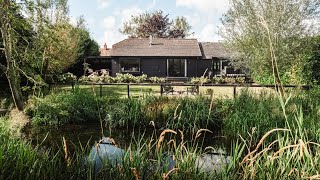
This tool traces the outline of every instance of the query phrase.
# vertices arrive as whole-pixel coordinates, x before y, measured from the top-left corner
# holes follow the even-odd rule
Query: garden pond
[[[29,140],[34,145],[40,145],[44,149],[51,149],[55,151],[62,150],[63,146],[63,136],[67,143],[68,149],[72,152],[77,148],[88,146],[92,146],[104,137],[109,137],[113,139],[117,144],[119,148],[126,149],[132,144],[132,142],[140,140],[141,138],[145,139],[149,138],[156,133],[157,137],[153,138],[158,138],[160,134],[163,130],[156,129],[152,128],[134,129],[135,130],[123,128],[118,129],[114,128],[110,129],[105,128],[102,134],[100,123],[84,123],[82,124],[66,124],[62,126],[30,126],[24,129],[24,134],[25,138]],[[203,148],[209,147],[213,147],[216,149],[223,149],[227,151],[227,153],[231,145],[231,141],[224,136],[219,135],[219,132],[213,132],[212,133],[208,132],[204,133],[197,141]],[[185,135],[185,139],[191,142],[194,137],[196,132],[192,135]],[[177,139],[181,138],[177,134]]]

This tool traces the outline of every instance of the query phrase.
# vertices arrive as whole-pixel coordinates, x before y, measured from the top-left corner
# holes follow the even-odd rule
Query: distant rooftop
[[[203,55],[202,58],[205,59],[211,59],[215,57],[218,58],[228,58],[230,57],[230,53],[223,47],[222,43],[218,42],[200,42],[199,44]]]

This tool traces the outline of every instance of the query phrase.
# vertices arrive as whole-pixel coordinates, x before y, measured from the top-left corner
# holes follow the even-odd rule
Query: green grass
[[[185,131],[192,132],[202,128],[214,127],[221,125],[221,121],[220,114],[216,108],[209,108],[215,106],[221,101],[215,102],[208,98],[203,96],[198,96],[193,98],[183,97],[176,98],[149,96],[145,96],[137,99],[133,98],[127,99],[120,99],[112,102],[109,100],[106,112],[107,114],[106,122],[108,126],[120,128],[123,127],[129,128],[138,127],[148,127],[152,123],[157,128],[183,129]]]
[[[289,125],[286,122],[287,118],[292,119],[296,116],[296,113],[302,111],[304,123],[302,128],[306,129],[306,132],[310,140],[316,140],[320,138],[320,123],[316,120],[320,118],[320,98],[318,89],[315,89],[309,92],[303,91],[296,92],[287,98],[284,109],[281,105],[277,96],[268,93],[254,94],[249,91],[244,91],[234,100],[224,101],[225,103],[222,107],[226,109],[223,111],[227,113],[223,115],[223,130],[226,135],[235,137],[239,135],[245,138],[248,137],[248,133],[254,131],[257,135],[255,136],[256,142],[264,134],[271,129],[276,128],[283,128]]]
[[[318,101],[319,103],[319,92],[317,88],[309,92],[303,92],[293,97],[278,97],[278,107],[283,110],[280,114],[284,117],[277,121],[283,121],[284,125],[280,127],[269,128],[268,132],[261,134],[261,131],[251,131],[247,130],[248,135],[246,139],[241,138],[242,142],[237,144],[237,149],[232,153],[236,163],[231,163],[228,169],[234,169],[233,175],[235,179],[241,178],[242,179],[316,179],[320,178],[319,174],[320,166],[320,155],[319,151],[320,149],[318,115],[314,113],[319,110]],[[311,107],[314,109],[303,109],[305,106]],[[262,137],[257,142],[256,137]],[[292,106],[298,106],[293,109]],[[261,119],[256,123],[259,124]]]
[[[136,98],[121,98],[121,96],[105,96],[101,97],[91,90],[88,85],[88,89],[76,87],[75,91],[63,91],[58,93],[54,93],[43,98],[36,98],[35,101],[30,103],[28,111],[32,117],[33,121],[39,124],[60,124],[89,121],[94,122],[104,121],[108,127],[119,128],[149,127],[153,125],[157,128],[185,129],[185,131],[192,132],[202,128],[210,128],[211,130],[220,131],[225,135],[232,137],[240,136],[247,137],[249,132],[255,131],[259,134],[264,134],[270,129],[285,126],[285,118],[283,114],[283,110],[279,104],[279,99],[275,94],[268,91],[258,93],[243,89],[238,93],[235,99],[226,98],[219,98],[201,95],[188,97],[156,96],[143,94]],[[308,128],[309,137],[313,139],[320,138],[319,133],[320,123],[313,120],[319,118],[320,114],[320,96],[317,89],[310,91],[292,91],[292,95],[287,102],[286,107],[286,114],[290,117],[301,108],[304,114],[305,123],[304,128]],[[258,139],[262,136],[255,136]]]
[[[29,143],[24,140],[11,137],[6,126],[6,121],[9,120],[3,117],[0,120],[0,175],[0,179],[57,179],[72,178],[76,179],[79,178],[83,178],[83,174],[77,171],[75,167],[67,165],[63,158],[63,154],[60,152],[54,153],[49,150],[42,149],[41,145],[34,147]]]
[[[124,98],[122,97],[127,97],[127,85],[103,85],[102,88],[102,96],[115,97],[119,97]],[[138,97],[147,94],[160,94],[160,86],[130,86],[129,88],[130,96],[133,97]],[[78,87],[85,90],[100,96],[100,85],[79,85]],[[60,85],[58,86],[53,86],[52,88],[52,92],[58,92],[61,90],[71,91],[72,89],[73,88],[69,85]]]
[[[121,164],[116,164],[106,161],[101,171],[96,172],[94,163],[87,157],[91,148],[87,146],[76,150],[75,154],[70,154],[67,158],[63,152],[52,153],[52,151],[43,149],[40,144],[34,147],[29,143],[21,139],[11,138],[4,123],[7,119],[1,118],[0,135],[1,144],[0,145],[0,179],[106,179],[134,179],[138,178],[147,179],[163,179],[163,177],[174,179],[192,179],[196,178],[207,179],[212,179],[215,173],[206,173],[195,166],[196,159],[203,151],[198,142],[199,138],[195,138],[191,143],[183,140],[184,136],[182,132],[178,133],[173,131],[167,130],[163,131],[160,136],[156,136],[156,132],[151,138],[144,138],[143,135],[137,139],[132,138],[130,147],[126,149]],[[174,157],[175,161],[175,170],[169,173],[168,164],[168,156]]]
[[[100,110],[103,109],[104,105],[101,98],[99,98],[95,95],[83,89],[82,89],[76,87],[74,91],[63,91],[58,93],[54,93],[47,96],[43,98],[34,97],[31,99],[29,99],[29,104],[25,111],[32,117],[32,122],[36,124],[42,124],[59,125],[67,123],[82,122],[95,121],[99,121],[104,116]]]
[[[319,178],[320,163],[320,124],[318,120],[320,115],[320,90],[316,88],[310,91],[295,92],[283,98],[269,93],[255,94],[245,90],[234,99],[212,99],[202,96],[190,98],[181,98],[146,96],[138,98],[106,98],[100,99],[93,95],[88,98],[89,93],[83,89],[73,92],[63,92],[48,97],[43,101],[49,104],[53,103],[52,107],[45,105],[42,109],[43,115],[48,114],[50,109],[66,102],[79,103],[74,109],[80,109],[85,107],[81,102],[91,104],[96,107],[97,102],[102,103],[97,112],[104,110],[107,115],[105,121],[112,127],[126,127],[130,130],[134,127],[144,127],[149,125],[151,119],[158,128],[172,128],[177,131],[161,131],[166,132],[159,136],[155,134],[150,138],[140,137],[131,141],[131,145],[125,152],[122,165],[116,165],[106,162],[101,173],[97,174],[92,172],[93,167],[84,165],[84,159],[91,147],[78,150],[69,160],[65,160],[63,152],[54,154],[49,151],[43,151],[40,146],[34,147],[22,140],[11,138],[7,132],[5,126],[1,126],[0,137],[1,142],[0,147],[0,179],[41,179],[50,177],[60,179],[92,179],[96,178],[131,179],[141,178],[146,179],[161,179],[169,172],[165,165],[166,157],[170,155],[176,159],[175,170],[167,175],[172,179],[302,179]],[[200,141],[185,141],[181,129],[185,132],[189,132],[195,137],[199,133],[198,129],[209,127],[210,123],[221,129],[223,134],[235,138],[231,151],[232,161],[221,173],[207,173],[196,167],[196,158],[204,152]],[[78,114],[83,117],[90,114]],[[53,114],[60,113],[52,110]],[[72,113],[67,117],[72,117]]]

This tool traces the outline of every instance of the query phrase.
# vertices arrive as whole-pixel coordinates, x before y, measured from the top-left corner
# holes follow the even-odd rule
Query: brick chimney
[[[103,47],[103,48],[100,49],[100,56],[110,56],[110,51],[111,49],[107,47],[107,46],[106,42]]]

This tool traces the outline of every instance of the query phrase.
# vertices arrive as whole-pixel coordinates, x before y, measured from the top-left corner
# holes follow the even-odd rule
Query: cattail
[[[162,179],[165,180],[167,180],[170,174],[172,174],[174,172],[180,170],[178,168],[174,168],[172,169],[166,173],[163,173]]]
[[[135,178],[135,180],[141,180],[141,177],[139,175],[137,170],[135,169],[137,168],[133,168],[131,169],[133,174]]]
[[[65,159],[67,162],[68,167],[70,164],[70,157],[68,152],[67,143],[65,138],[63,135],[63,147],[65,155]]]
[[[165,130],[160,134],[159,139],[157,145],[157,149],[159,152],[161,145],[161,144],[163,141],[166,133],[170,133],[177,134],[177,132],[169,129],[168,129],[166,130]]]
[[[197,131],[195,138],[195,140],[201,136],[201,132],[208,132],[213,133],[213,132],[207,129],[201,129]]]

